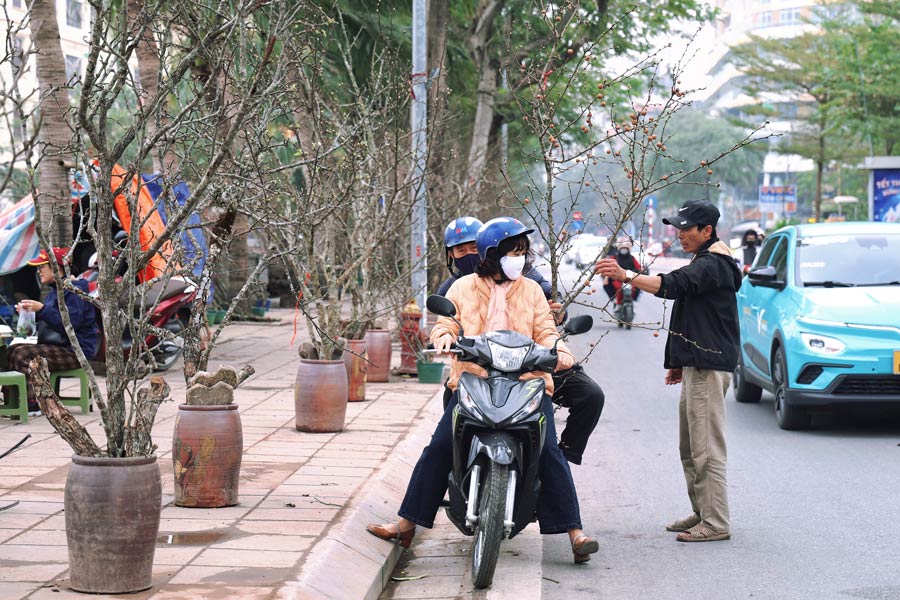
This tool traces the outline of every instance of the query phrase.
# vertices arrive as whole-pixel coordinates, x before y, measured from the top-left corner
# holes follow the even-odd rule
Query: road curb
[[[285,600],[377,600],[387,583],[400,556],[402,548],[374,537],[365,530],[366,524],[397,521],[396,513],[402,501],[410,475],[440,416],[442,388],[421,410],[412,426],[390,456],[364,483],[329,528],[324,538],[319,539],[304,562],[296,581],[287,583],[278,591],[277,598]]]

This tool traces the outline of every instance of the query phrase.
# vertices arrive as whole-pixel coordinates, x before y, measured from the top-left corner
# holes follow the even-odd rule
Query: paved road
[[[826,599],[900,599],[900,419],[883,415],[855,419],[844,415],[818,421],[818,428],[808,432],[784,432],[775,425],[770,394],[758,405],[739,405],[728,396],[729,476],[733,540],[706,544],[681,544],[664,530],[665,523],[690,513],[677,451],[677,388],[663,385],[662,356],[665,332],[654,338],[652,327],[663,319],[664,303],[645,294],[636,305],[636,321],[648,322],[650,329],[623,330],[608,322],[598,322],[591,334],[572,339],[572,346],[584,353],[599,339],[586,367],[607,393],[607,405],[583,465],[573,468],[586,529],[601,539],[601,550],[588,565],[574,566],[565,536],[534,536],[509,542],[500,561],[508,570],[503,578],[499,570],[492,590],[477,597],[556,600],[641,598],[674,600],[703,598]],[[430,558],[427,566],[417,562],[416,547],[394,575],[434,574],[439,565],[441,577],[393,584],[383,598],[470,598],[465,539],[450,527],[423,536]],[[540,547],[541,565],[529,559]]]

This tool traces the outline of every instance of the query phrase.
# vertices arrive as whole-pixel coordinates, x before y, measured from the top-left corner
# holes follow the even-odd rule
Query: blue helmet
[[[447,226],[444,234],[445,244],[445,248],[449,249],[454,246],[472,242],[476,240],[476,234],[483,224],[481,221],[473,217],[465,216],[452,220]]]
[[[534,229],[527,229],[523,223],[516,219],[511,217],[498,217],[487,222],[477,231],[476,242],[480,259],[485,261],[487,252],[491,248],[498,247],[503,240],[525,234],[533,233]]]

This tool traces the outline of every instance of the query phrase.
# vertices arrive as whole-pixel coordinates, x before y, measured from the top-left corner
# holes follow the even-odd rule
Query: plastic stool
[[[50,384],[62,404],[66,406],[80,406],[83,415],[92,410],[90,387],[86,373],[83,368],[77,368],[72,370],[58,371],[50,373]],[[64,397],[60,395],[60,378],[77,378],[80,382],[80,396],[66,396]]]
[[[25,375],[17,371],[4,371],[0,373],[0,385],[14,386],[17,390],[17,400],[18,406],[14,407],[7,407],[0,409],[0,416],[18,416],[22,423],[28,422],[28,407]]]

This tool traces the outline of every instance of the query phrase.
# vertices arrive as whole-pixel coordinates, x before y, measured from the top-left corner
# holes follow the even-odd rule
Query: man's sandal
[[[721,541],[730,539],[730,531],[717,532],[704,525],[698,525],[690,529],[679,533],[676,537],[677,541],[684,542],[700,542]]]

